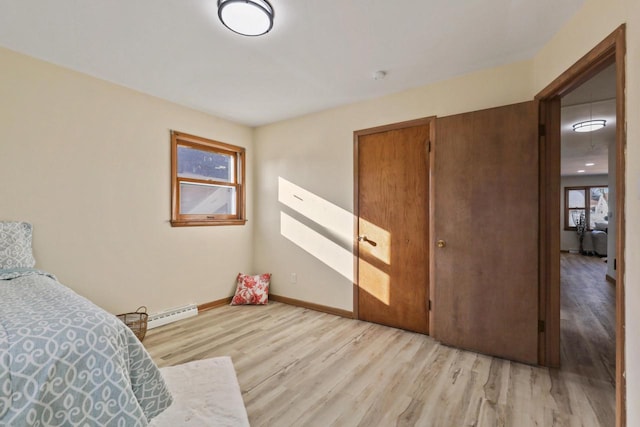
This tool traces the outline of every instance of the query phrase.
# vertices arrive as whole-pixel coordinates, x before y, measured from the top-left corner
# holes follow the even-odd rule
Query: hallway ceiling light
[[[573,130],[577,132],[590,132],[604,128],[606,124],[606,120],[600,119],[594,120],[589,120],[573,124]]]
[[[585,163],[585,166],[590,167],[590,166],[594,166],[595,164],[596,163],[588,162],[590,163]]]
[[[245,36],[257,36],[262,35],[270,31],[273,27],[274,11],[270,3],[265,0],[218,0],[218,17],[223,24],[232,31]]]

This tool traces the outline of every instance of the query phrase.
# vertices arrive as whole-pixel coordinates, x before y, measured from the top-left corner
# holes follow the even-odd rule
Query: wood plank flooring
[[[214,309],[192,318],[149,331],[144,343],[158,366],[168,366],[204,358],[227,355],[233,360],[249,417],[252,426],[529,426],[612,426],[614,422],[614,332],[613,287],[605,281],[600,259],[563,254],[562,315],[562,369],[555,370],[525,365],[444,346],[427,336],[365,322],[348,319],[274,302],[266,306],[228,306]]]
[[[582,391],[592,407],[600,426],[613,426],[615,422],[615,286],[605,280],[607,265],[602,258],[585,256],[574,254],[561,254],[561,368],[560,375],[578,378],[583,386]]]

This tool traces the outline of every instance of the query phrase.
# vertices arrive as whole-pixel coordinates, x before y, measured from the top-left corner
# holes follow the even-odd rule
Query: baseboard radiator
[[[196,316],[198,313],[198,309],[196,304],[190,304],[185,306],[175,308],[152,314],[149,315],[147,328],[151,329],[190,317]]]

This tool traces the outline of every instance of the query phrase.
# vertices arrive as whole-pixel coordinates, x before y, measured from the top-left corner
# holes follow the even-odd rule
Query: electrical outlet
[[[293,284],[297,283],[297,274],[295,273],[291,273],[290,276],[290,282]]]

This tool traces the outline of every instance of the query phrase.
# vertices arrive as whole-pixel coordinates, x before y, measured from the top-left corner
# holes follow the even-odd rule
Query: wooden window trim
[[[171,218],[170,222],[173,227],[196,226],[243,225],[247,222],[246,215],[246,192],[245,177],[246,161],[245,148],[176,131],[171,131]],[[180,186],[181,182],[212,185],[218,185],[228,187],[234,187],[236,191],[236,215],[226,215],[180,214]],[[210,151],[231,156],[235,165],[235,171],[234,182],[230,182],[210,180],[203,180],[195,178],[178,178],[177,167],[178,159],[177,154],[179,145],[201,150]]]
[[[608,188],[608,185],[590,185],[586,186],[579,186],[565,187],[564,208],[564,231],[576,231],[576,227],[574,225],[573,227],[569,226],[569,211],[583,209],[585,212],[585,221],[587,225],[587,231],[593,231],[590,227],[590,208],[589,204],[590,196],[590,192],[592,188]],[[585,193],[585,204],[584,208],[574,207],[570,207],[568,203],[569,198],[568,195],[571,190],[583,190]]]

